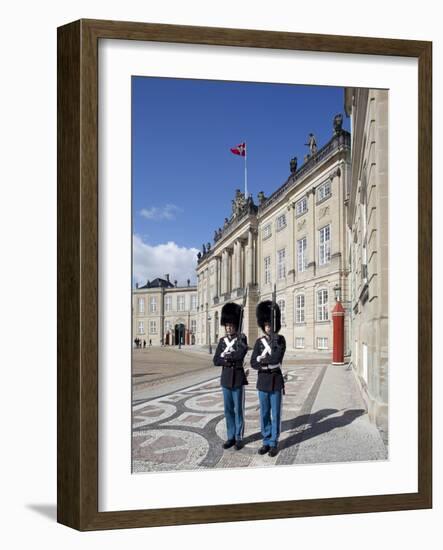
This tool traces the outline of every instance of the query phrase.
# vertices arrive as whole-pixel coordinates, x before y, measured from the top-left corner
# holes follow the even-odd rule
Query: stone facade
[[[348,260],[350,296],[352,306],[350,320],[350,335],[353,366],[360,381],[372,420],[387,434],[388,424],[388,205],[388,91],[348,88],[345,93],[345,110],[351,118],[352,130],[352,170],[349,182],[349,199],[347,207]]]
[[[332,349],[332,312],[337,292],[346,307],[348,303],[345,209],[350,171],[350,134],[340,128],[335,130],[330,141],[306,159],[302,167],[296,170],[268,199],[260,192],[258,205],[237,190],[231,216],[216,232],[213,246],[206,247],[198,257],[197,273],[198,311],[197,320],[197,344],[205,344],[216,341],[220,336],[220,318],[222,305],[230,300],[242,304],[245,290],[247,294],[243,331],[251,343],[258,337],[255,315],[257,302],[270,298],[275,284],[277,300],[282,310],[282,325],[281,334],[285,336],[288,348],[296,348],[299,353],[322,352],[330,354]],[[349,340],[345,352],[350,353]]]
[[[189,285],[184,287],[179,287],[169,281],[168,274],[165,279],[158,278],[142,287],[138,286],[133,291],[132,299],[133,339],[138,338],[146,341],[147,346],[151,340],[152,345],[178,345],[180,340],[182,345],[191,345],[196,343],[197,319],[197,287]]]

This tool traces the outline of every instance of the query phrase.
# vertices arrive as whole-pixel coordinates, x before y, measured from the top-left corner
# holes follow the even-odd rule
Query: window
[[[266,239],[270,237],[272,233],[271,228],[271,224],[267,224],[263,229],[263,239]]]
[[[303,294],[297,294],[295,300],[295,322],[299,324],[305,322],[305,295]]]
[[[277,275],[278,279],[281,279],[286,277],[286,266],[285,249],[282,249],[277,252]]]
[[[307,238],[305,237],[297,241],[297,261],[298,271],[301,272],[305,271],[307,267]]]
[[[265,284],[272,282],[271,281],[271,258],[272,257],[268,256],[264,258],[264,266]]]
[[[307,199],[308,198],[304,197],[303,198],[296,202],[296,216],[299,216],[303,214],[307,211]]]
[[[172,309],[172,296],[169,295],[165,297],[165,310],[166,312],[170,312]]]
[[[191,294],[191,310],[196,310],[197,306],[197,297],[194,293],[192,296]]]
[[[157,308],[157,302],[156,297],[150,297],[149,301],[150,307],[150,311],[151,313],[156,312]]]
[[[177,310],[180,311],[184,311],[185,309],[185,296],[183,295],[177,297]]]
[[[326,321],[329,319],[328,304],[328,289],[322,289],[317,292],[317,321]]]
[[[331,195],[331,182],[332,181],[328,180],[327,181],[320,185],[317,190],[317,201],[320,201],[326,198]]]
[[[195,320],[191,320],[191,331],[194,335],[196,333],[196,329],[197,321]]]
[[[156,334],[157,332],[157,325],[155,320],[151,320],[150,323],[150,334]]]
[[[317,349],[327,350],[328,348],[328,338],[326,337],[317,337]]]
[[[138,313],[140,314],[144,314],[145,310],[145,299],[143,298],[138,298]]]
[[[276,223],[276,227],[277,231],[278,231],[286,227],[286,214],[284,213],[277,217]]]
[[[319,230],[319,265],[323,265],[329,263],[330,261],[330,225],[327,225]]]
[[[296,337],[295,340],[295,348],[297,349],[301,349],[305,347],[304,341],[304,337]]]
[[[165,333],[167,333],[171,331],[171,321],[165,321]]]
[[[138,324],[138,334],[144,334],[144,323],[143,321],[139,321]]]
[[[284,326],[285,326],[286,323],[285,318],[285,300],[283,299],[281,299],[277,301],[281,314],[281,325]]]

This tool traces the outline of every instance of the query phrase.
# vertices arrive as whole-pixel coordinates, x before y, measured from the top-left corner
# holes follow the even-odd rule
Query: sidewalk
[[[370,422],[360,390],[356,381],[354,372],[348,366],[335,366],[329,365],[325,371],[311,409],[310,416],[311,427],[305,431],[298,446],[296,463],[338,462],[378,460],[388,459],[388,451],[376,426]],[[330,414],[324,414],[330,410]]]

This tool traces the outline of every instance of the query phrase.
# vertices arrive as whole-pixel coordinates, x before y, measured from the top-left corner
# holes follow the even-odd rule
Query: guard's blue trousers
[[[278,390],[267,392],[258,390],[260,410],[261,429],[263,440],[263,445],[268,445],[275,448],[278,444],[281,428],[282,400],[282,391]]]
[[[239,441],[243,439],[244,431],[244,409],[245,393],[244,386],[231,389],[222,387],[224,400],[224,409],[227,432],[227,439],[230,440],[236,439],[235,440]]]

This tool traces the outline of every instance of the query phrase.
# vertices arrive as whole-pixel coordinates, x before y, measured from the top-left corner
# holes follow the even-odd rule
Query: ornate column
[[[225,248],[222,253],[221,268],[221,294],[225,294],[227,291],[227,251]]]
[[[295,202],[290,202],[287,209],[288,210],[287,214],[289,218],[288,222],[289,238],[289,265],[288,274],[291,278],[290,281],[293,281],[296,270],[296,258],[297,254],[296,247],[296,241],[294,237],[295,231],[295,219]]]
[[[233,288],[237,289],[240,285],[240,264],[241,244],[239,240],[234,242],[233,263]]]
[[[243,239],[242,239],[239,244],[239,275],[238,286],[240,287],[244,287],[244,262],[245,252],[244,243]]]
[[[214,257],[215,265],[215,296],[217,296],[218,297],[220,293],[219,292],[219,257],[217,256]]]
[[[231,248],[232,249],[227,249],[227,292],[231,292],[232,290],[233,279],[232,275],[233,267],[233,249]]]

